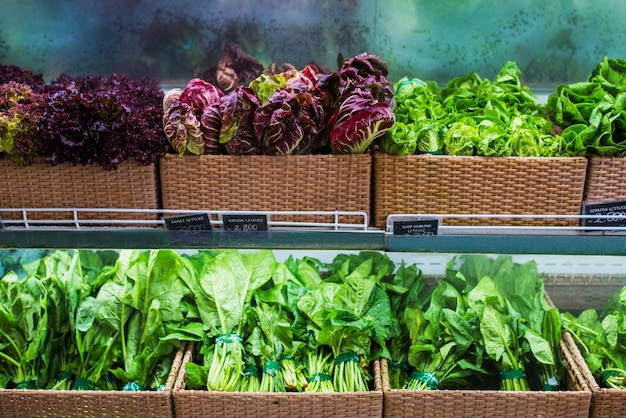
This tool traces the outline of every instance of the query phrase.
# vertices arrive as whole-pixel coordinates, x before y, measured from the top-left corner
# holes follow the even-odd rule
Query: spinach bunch
[[[564,329],[570,332],[580,350],[587,365],[600,386],[615,389],[626,389],[626,327],[626,286],[609,300],[604,310],[600,313],[594,309],[587,309],[581,312],[577,317],[569,312],[563,312],[561,316]]]
[[[535,263],[531,261],[523,264],[514,263],[510,256],[501,256],[494,259],[484,255],[467,255],[451,259],[446,268],[446,276],[438,280],[434,286],[428,286],[415,266],[401,266],[387,288],[395,321],[392,336],[387,342],[390,353],[390,386],[395,389],[428,390],[443,388],[491,387],[497,384],[503,390],[557,389],[564,372],[560,351],[561,329],[559,312],[546,301],[542,281],[538,276]]]
[[[16,387],[58,389],[112,389],[137,390],[162,388],[169,373],[175,352],[182,344],[184,336],[198,334],[187,324],[191,317],[183,299],[192,292],[189,287],[190,270],[193,266],[173,251],[161,250],[142,252],[137,250],[109,251],[75,251],[57,250],[29,263],[26,276],[21,278],[11,270],[0,281],[1,292],[0,313],[3,319],[0,326],[0,384],[4,387]]]
[[[460,258],[462,264],[458,269],[453,265],[459,260],[453,259],[449,262],[446,275],[456,288],[466,294],[468,305],[479,320],[479,327],[485,352],[497,370],[502,390],[528,390],[533,387],[545,390],[553,390],[558,388],[564,372],[560,351],[561,327],[559,311],[547,302],[544,292],[543,281],[538,275],[535,262],[531,261],[521,264],[513,262],[511,256],[499,256],[494,259],[481,255],[468,255]]]

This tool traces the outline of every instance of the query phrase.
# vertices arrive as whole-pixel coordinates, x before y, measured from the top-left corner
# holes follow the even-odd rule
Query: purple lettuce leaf
[[[218,103],[224,94],[221,90],[212,84],[205,81],[199,78],[194,78],[188,82],[185,88],[182,92],[178,100],[191,106],[194,110],[201,111],[207,107],[215,103]]]
[[[264,68],[262,64],[255,58],[246,52],[239,44],[233,43],[227,43],[222,52],[215,74],[218,85],[225,93],[229,93],[239,87],[246,86],[263,72]]]
[[[222,120],[222,124],[220,129],[219,142],[225,151],[229,154],[243,155],[257,154],[261,154],[262,149],[260,140],[255,133],[253,122],[254,113],[261,104],[259,99],[251,88],[245,87],[240,87],[222,97],[220,104],[220,111]]]
[[[369,90],[353,89],[341,102],[340,106],[330,119],[328,126],[331,148],[334,154],[357,153],[364,153],[370,148],[377,138],[381,137],[385,132],[393,127],[395,120],[392,108],[385,102],[376,100]]]
[[[309,92],[296,92],[282,89],[276,91],[267,104],[257,109],[254,116],[254,124],[256,135],[261,139],[263,146],[263,154],[273,155],[308,154],[326,145],[328,138],[326,133],[325,114],[323,106],[320,100]]]

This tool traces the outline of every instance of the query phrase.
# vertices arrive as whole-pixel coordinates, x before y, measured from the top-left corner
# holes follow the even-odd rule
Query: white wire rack
[[[616,221],[626,225],[626,214],[592,215],[514,214],[425,214],[395,214],[387,216],[386,233],[393,233],[394,222],[408,220],[423,221],[438,220],[437,234],[532,234],[561,235],[590,233],[607,234],[626,234],[626,226],[615,226]],[[531,225],[524,226],[502,225],[465,225],[461,226],[451,225],[446,225],[446,221],[453,219],[527,219],[531,220],[542,219],[558,220],[559,219],[570,220],[574,219],[580,221],[578,225],[567,226]]]
[[[11,229],[35,229],[39,228],[80,229],[112,228],[121,227],[165,227],[165,218],[170,217],[200,214],[208,214],[212,228],[222,228],[222,215],[226,214],[241,215],[267,215],[268,227],[275,229],[304,228],[334,230],[367,230],[369,221],[367,213],[363,212],[335,211],[216,211],[194,210],[143,209],[109,208],[0,208],[0,220],[2,228]],[[287,221],[271,219],[275,217],[287,217],[292,220]],[[104,219],[97,219],[93,214],[105,214]],[[53,219],[41,219],[43,214],[47,218]],[[123,215],[127,215],[128,219],[124,219]],[[133,219],[140,215],[141,219]],[[15,218],[19,212],[20,218]]]

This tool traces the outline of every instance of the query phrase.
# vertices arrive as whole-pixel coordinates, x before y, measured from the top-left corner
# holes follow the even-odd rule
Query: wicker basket
[[[589,416],[591,393],[585,379],[577,367],[567,347],[562,343],[562,355],[567,367],[566,390],[549,392],[531,391],[527,392],[488,390],[432,390],[416,391],[389,389],[388,365],[386,359],[381,359],[381,373],[383,384],[383,412],[385,417],[466,417],[470,418],[481,417],[576,417],[583,418]]]
[[[607,157],[593,156],[589,158],[584,195],[584,200],[626,200],[626,157]]]
[[[369,222],[371,185],[371,154],[357,154],[353,155],[235,156],[231,155],[213,155],[191,156],[167,155],[160,162],[161,189],[164,209],[184,210],[293,211],[334,211],[365,212]],[[334,222],[332,217],[282,216],[272,216],[273,221]],[[363,217],[341,216],[338,222],[353,223],[364,223]]]
[[[114,417],[118,418],[145,417],[173,417],[173,409],[171,392],[180,368],[185,350],[184,345],[177,352],[168,376],[165,390],[160,392],[152,391],[129,392],[125,391],[109,391],[25,390],[14,389],[0,390],[0,418],[79,418]]]
[[[373,155],[374,225],[384,229],[387,216],[391,214],[459,214],[573,215],[580,215],[586,174],[587,159],[583,157],[497,157],[429,155],[394,156],[378,152]],[[450,225],[519,225],[543,226],[548,225],[579,225],[579,219],[521,218],[445,218],[442,223]]]
[[[300,418],[309,417],[313,418],[328,417],[344,418],[349,417],[362,417],[381,418],[383,413],[383,405],[382,382],[380,372],[380,363],[376,360],[373,367],[374,383],[374,390],[369,392],[347,393],[308,393],[304,392],[260,393],[220,392],[185,389],[185,363],[192,360],[193,348],[188,346],[180,372],[175,384],[173,393],[175,416],[188,418],[197,417],[296,417]]]
[[[116,170],[108,171],[97,165],[79,165],[61,164],[53,166],[45,162],[43,158],[38,158],[31,165],[23,166],[15,163],[8,159],[0,159],[0,169],[4,179],[11,179],[0,186],[0,208],[79,208],[158,209],[158,185],[155,165],[144,166],[133,160],[124,161]],[[137,220],[148,219],[157,220],[157,213],[125,213],[113,212],[83,212],[79,214],[80,219],[106,220],[111,219],[126,219]],[[74,215],[70,212],[29,212],[28,216],[30,220],[52,219],[57,220],[71,220]],[[0,217],[9,220],[22,220],[22,212],[1,212]]]
[[[574,340],[570,333],[564,333],[564,340],[572,355],[573,359],[580,370],[585,380],[591,391],[592,395],[590,415],[591,418],[620,418],[626,416],[626,390],[601,388],[592,374]]]

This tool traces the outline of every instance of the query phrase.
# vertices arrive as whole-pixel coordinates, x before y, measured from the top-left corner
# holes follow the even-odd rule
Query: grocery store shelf
[[[422,220],[445,217],[462,219],[467,217],[484,218],[489,215],[389,215],[386,230],[368,227],[367,215],[361,212],[229,212],[184,211],[182,217],[204,215],[205,225],[194,225],[189,229],[173,229],[165,223],[165,218],[175,219],[181,212],[161,210],[158,217],[148,211],[150,220],[93,219],[94,214],[101,216],[106,210],[89,208],[85,209],[24,209],[22,219],[5,220],[0,226],[0,248],[161,248],[184,249],[209,248],[262,248],[296,250],[376,250],[392,252],[435,253],[467,253],[626,256],[626,227],[618,226],[607,228],[584,226],[453,226],[448,222],[436,222],[434,232],[430,230],[425,234],[411,235],[393,234],[393,221],[412,217],[425,224]],[[266,230],[255,232],[228,230],[223,223],[226,214],[250,216],[267,215]],[[59,219],[41,219],[44,210],[72,216]],[[518,218],[539,217],[555,217],[572,218],[572,216],[544,215],[514,215]],[[286,215],[296,218],[288,222],[280,221]],[[0,209],[0,214],[11,210]],[[310,219],[319,215],[318,221]],[[123,213],[131,210],[119,209]]]
[[[238,233],[218,230],[192,233],[165,230],[161,228],[103,228],[78,230],[58,229],[0,230],[0,248],[171,248],[175,249],[196,248],[247,248],[375,250],[398,252],[459,253],[538,254],[571,255],[626,255],[626,235],[547,234],[451,234],[427,236],[396,236],[379,230],[353,231],[311,230],[271,230],[266,232]]]
[[[395,252],[476,253],[509,254],[577,255],[626,255],[626,237],[622,235],[592,235],[548,234],[498,235],[494,234],[478,235],[460,235],[411,236],[402,236],[386,235],[385,250]]]
[[[130,248],[169,248],[176,249],[199,248],[262,248],[285,249],[334,249],[357,250],[381,250],[384,246],[384,234],[379,232],[359,231],[274,230],[266,232],[236,233],[225,231],[213,231],[189,233],[152,228],[119,228],[115,229],[67,230],[60,229],[4,230],[0,231],[0,248],[109,248],[113,249]]]

